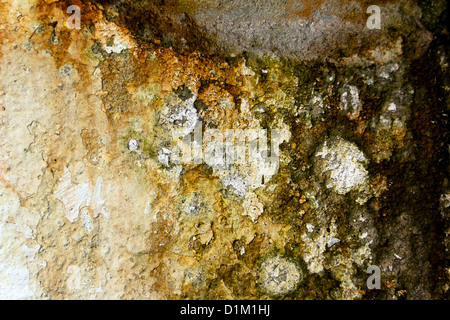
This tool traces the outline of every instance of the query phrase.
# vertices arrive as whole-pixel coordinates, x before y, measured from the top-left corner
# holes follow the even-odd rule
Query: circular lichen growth
[[[128,143],[128,148],[130,151],[134,151],[138,150],[139,146],[139,142],[135,139],[130,139]]]
[[[368,161],[363,152],[359,150],[355,144],[347,141],[339,137],[336,137],[329,140],[325,141],[321,148],[316,152],[316,170],[319,176],[326,176],[326,187],[334,189],[338,193],[343,195],[352,190],[365,184],[368,178],[368,172],[365,168]]]
[[[150,157],[153,158],[157,156],[157,154],[153,146],[153,142],[143,130],[137,129],[128,128],[121,136],[118,141],[118,147],[121,152],[130,156],[141,158],[145,159]]]
[[[273,295],[280,295],[285,294],[295,289],[302,277],[302,273],[301,272],[295,263],[279,256],[275,256],[264,261],[261,265],[260,276],[261,284],[264,290]]]

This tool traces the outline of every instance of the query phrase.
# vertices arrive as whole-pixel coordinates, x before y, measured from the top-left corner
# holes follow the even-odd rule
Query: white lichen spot
[[[387,79],[390,79],[390,77],[388,73],[386,72],[382,72],[380,75],[380,77]]]
[[[88,234],[94,230],[93,221],[93,220],[89,211],[87,207],[85,207],[80,210],[83,223],[86,229],[87,234]]]
[[[242,65],[241,72],[242,75],[247,76],[254,76],[255,74],[255,72],[251,69],[246,66],[245,61],[244,62]]]
[[[302,234],[301,238],[304,244],[303,251],[303,258],[307,266],[308,270],[312,273],[321,273],[324,269],[324,259],[325,261],[324,253],[330,246],[336,244],[337,236],[337,226],[333,220],[328,224],[328,229],[323,227],[317,229],[317,231],[313,233],[308,231]],[[324,217],[324,212],[318,212],[319,217]]]
[[[160,123],[168,125],[173,137],[183,137],[189,134],[194,131],[196,125],[198,120],[198,115],[197,111],[194,106],[194,103],[196,99],[195,93],[193,96],[185,101],[179,101],[174,105],[169,105],[162,110]]]
[[[365,83],[370,86],[371,85],[373,85],[375,83],[373,78],[369,78],[366,80],[364,80]]]
[[[342,90],[340,104],[339,106],[342,111],[346,112],[348,117],[353,120],[359,116],[360,111],[362,107],[362,104],[359,98],[359,89],[355,86],[345,84]]]
[[[326,141],[316,154],[316,169],[319,176],[326,175],[326,187],[334,189],[338,193],[343,195],[356,188],[364,185],[368,178],[368,173],[365,167],[368,161],[362,151],[360,151],[356,145],[341,138],[337,137]]]
[[[248,184],[244,179],[243,177],[237,174],[231,174],[227,176],[225,176],[222,180],[222,181],[225,187],[231,187],[235,194],[241,197],[244,197],[247,191],[248,185]]]
[[[135,151],[139,148],[139,144],[137,140],[135,139],[130,139],[128,143],[128,149],[131,151]]]
[[[314,95],[311,99],[311,105],[319,107],[321,109],[323,109],[324,105],[323,99],[322,97],[318,95]]]
[[[447,194],[442,194],[440,198],[440,201],[443,207],[446,208],[450,207],[450,193],[445,193]]]
[[[279,295],[287,293],[295,289],[302,277],[302,275],[295,263],[288,260],[279,256],[275,256],[263,262],[261,266],[260,278],[262,287],[268,292],[275,295]]]
[[[388,107],[388,111],[396,111],[397,109],[396,105],[394,104],[396,103],[391,103],[393,102],[389,103]]]
[[[120,53],[125,50],[128,49],[128,44],[124,42],[117,42],[119,43],[115,43],[112,45],[107,45],[104,47],[105,51],[109,54],[114,53]]]
[[[331,238],[327,243],[327,247],[330,248],[336,244],[340,242],[340,240],[336,238]]]
[[[249,114],[250,110],[249,107],[249,103],[247,99],[243,98],[241,101],[240,110],[242,114]]]
[[[323,98],[319,95],[316,94],[311,98],[310,103],[311,112],[310,114],[311,118],[316,119],[321,119],[325,109],[326,108],[328,107],[324,102]]]
[[[169,159],[171,153],[173,153],[169,150],[165,148],[161,148],[158,152],[158,161],[162,164],[166,166],[169,166]]]

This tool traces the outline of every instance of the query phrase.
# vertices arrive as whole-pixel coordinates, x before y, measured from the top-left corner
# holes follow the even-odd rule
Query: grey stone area
[[[407,53],[418,57],[427,47],[433,36],[421,23],[422,11],[416,3],[408,1],[382,1],[377,3],[381,10],[380,14],[382,29],[368,29],[367,21],[372,12],[367,10],[372,3],[361,1],[341,1],[253,0],[249,1],[243,0],[148,1],[106,0],[98,0],[112,21],[117,21],[126,25],[140,38],[149,41],[158,39],[165,45],[181,48],[191,47],[210,54],[218,54],[224,56],[236,56],[246,52],[260,56],[271,55],[293,59],[310,60],[320,58],[337,58],[343,55],[348,56],[373,49],[400,36],[416,50]]]

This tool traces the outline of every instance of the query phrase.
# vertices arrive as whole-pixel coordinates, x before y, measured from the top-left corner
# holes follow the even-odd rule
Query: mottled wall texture
[[[448,299],[449,291],[450,208],[448,119],[450,100],[448,12],[446,0],[315,0],[0,0],[0,299]],[[229,151],[239,140],[259,148],[245,151],[239,161],[229,161]],[[374,277],[380,269],[380,287]]]

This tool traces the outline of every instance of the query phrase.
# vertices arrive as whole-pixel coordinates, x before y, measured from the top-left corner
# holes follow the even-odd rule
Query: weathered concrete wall
[[[0,299],[264,299],[403,299],[448,297],[448,235],[449,231],[448,140],[449,77],[445,1],[264,1],[117,1],[0,0]],[[176,134],[193,135],[201,122],[203,135],[213,128],[225,134],[227,129],[280,131],[279,167],[273,172],[246,162],[219,166],[210,161],[176,163],[172,157],[181,143]],[[381,268],[381,290],[368,290],[366,269],[372,264]],[[381,29],[368,29],[366,8],[374,3],[381,8]],[[81,9],[81,29],[71,29],[67,9],[72,3]]]

